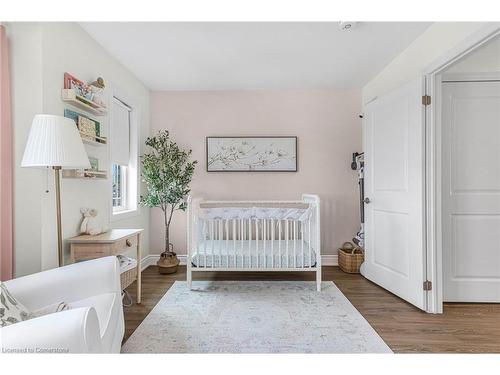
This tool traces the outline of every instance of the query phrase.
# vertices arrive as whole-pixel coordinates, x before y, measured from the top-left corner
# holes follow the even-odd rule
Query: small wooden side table
[[[91,235],[81,235],[67,239],[70,244],[70,262],[73,263],[77,261],[93,259],[106,256],[114,256],[125,253],[132,248],[136,248],[137,258],[137,304],[141,303],[141,259],[140,236],[144,229],[112,229],[105,233],[93,236]]]

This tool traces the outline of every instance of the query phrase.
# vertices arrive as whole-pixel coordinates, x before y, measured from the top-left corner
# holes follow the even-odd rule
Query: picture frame
[[[208,136],[206,139],[206,172],[297,172],[298,168],[298,140],[297,136]]]

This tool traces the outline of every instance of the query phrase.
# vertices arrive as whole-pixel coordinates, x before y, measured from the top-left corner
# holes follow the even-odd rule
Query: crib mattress
[[[294,240],[286,241],[266,241],[266,246],[264,250],[263,241],[259,241],[258,247],[255,240],[239,240],[235,241],[231,240],[224,240],[216,241],[201,241],[196,249],[193,249],[192,266],[200,268],[264,268],[268,269],[291,268],[307,268],[316,266],[316,254],[313,248],[309,256],[309,245],[305,241],[302,249],[302,242],[297,240],[294,254]],[[273,242],[274,251],[274,255],[271,255],[271,242]],[[281,257],[279,251],[279,242],[281,242]],[[288,243],[288,257],[287,254],[287,241]]]

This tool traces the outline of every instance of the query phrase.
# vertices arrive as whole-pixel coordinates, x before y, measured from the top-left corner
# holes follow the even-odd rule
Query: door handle
[[[369,204],[371,201],[367,196],[364,200],[364,202],[365,204]]]

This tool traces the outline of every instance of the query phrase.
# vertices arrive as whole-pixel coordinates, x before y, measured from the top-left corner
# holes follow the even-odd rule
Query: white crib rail
[[[319,198],[315,195],[304,194],[301,201],[206,201],[188,198],[188,207],[187,276],[188,284],[191,285],[191,272],[196,271],[311,271],[316,272],[319,291],[321,278],[320,231],[320,215]],[[254,217],[246,218],[207,218],[200,214],[201,207],[266,207],[306,208],[310,209],[310,215],[303,220],[286,218],[258,218]]]

